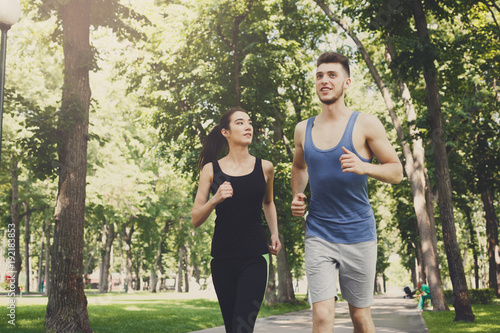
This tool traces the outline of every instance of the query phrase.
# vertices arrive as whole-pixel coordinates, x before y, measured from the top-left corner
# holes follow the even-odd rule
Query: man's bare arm
[[[402,165],[398,157],[396,152],[388,140],[385,129],[379,119],[374,116],[368,115],[362,115],[360,127],[361,132],[365,137],[369,149],[377,159],[380,164],[368,163],[361,161],[357,155],[344,148],[344,155],[341,156],[341,161],[343,172],[353,172],[357,174],[365,174],[375,179],[388,183],[396,184],[400,183],[403,177],[403,170]]]
[[[308,178],[307,167],[304,156],[304,139],[307,122],[303,121],[296,126],[294,135],[295,147],[294,157],[292,167],[291,183],[292,187],[292,194],[293,196],[291,208],[294,216],[303,216],[305,212],[305,195],[303,194],[308,182]]]

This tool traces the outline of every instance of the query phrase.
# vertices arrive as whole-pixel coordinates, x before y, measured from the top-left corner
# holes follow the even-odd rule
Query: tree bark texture
[[[453,209],[451,183],[448,162],[444,129],[442,120],[437,73],[434,63],[435,59],[431,56],[432,52],[432,44],[430,40],[424,9],[421,0],[413,0],[413,11],[416,29],[421,43],[427,49],[425,53],[428,57],[423,59],[424,73],[424,78],[426,83],[428,112],[430,117],[433,151],[436,167],[436,179],[439,196],[438,200],[444,240],[453,288],[455,313],[455,321],[466,321],[470,322],[474,321],[474,315],[471,306],[471,300],[467,285],[459,247],[456,236],[456,232]]]
[[[277,296],[278,302],[283,303],[294,303],[296,300],[293,288],[293,280],[286,255],[286,249],[284,245],[285,243],[284,237],[281,233],[279,236],[280,238],[281,244],[283,244],[282,248],[277,256],[278,265],[277,263],[278,283],[278,291]],[[282,226],[278,229],[283,230]]]
[[[413,204],[417,220],[418,230],[420,238],[420,245],[418,249],[420,252],[421,263],[425,268],[425,273],[421,275],[420,281],[428,281],[429,287],[433,296],[433,309],[439,311],[445,311],[449,309],[446,302],[442,288],[441,277],[439,267],[439,259],[437,245],[437,238],[433,215],[433,210],[428,210],[428,199],[426,195],[425,164],[425,153],[422,140],[418,135],[414,125],[409,125],[409,132],[413,139],[412,144],[413,148],[412,153],[404,138],[403,130],[399,123],[393,120],[393,123],[397,129],[397,134],[406,160],[405,169],[409,179],[413,198]],[[393,75],[396,79],[399,89],[400,95],[403,101],[408,123],[412,124],[417,120],[415,109],[411,99],[411,94],[406,84],[401,78],[399,70],[392,68]],[[388,53],[387,59],[390,64],[396,55],[396,51],[389,36],[386,44]],[[397,116],[393,109],[393,103],[387,107],[393,119],[397,119]]]
[[[273,255],[269,255],[269,277],[267,287],[265,294],[265,301],[267,305],[273,305],[277,302],[276,287],[276,274],[273,261]]]
[[[329,18],[341,27],[354,41],[363,57],[370,72],[381,93],[396,131],[406,161],[405,166],[405,170],[408,176],[410,182],[421,241],[423,248],[422,250],[425,264],[429,273],[429,286],[433,295],[433,309],[441,311],[448,309],[441,286],[441,280],[438,262],[437,247],[437,243],[433,245],[433,239],[431,221],[428,214],[425,197],[425,185],[424,150],[420,139],[413,140],[413,155],[408,144],[404,139],[404,131],[394,109],[395,105],[386,86],[383,82],[370,56],[361,42],[350,28],[346,21],[334,15],[330,9],[323,0],[315,0]],[[411,97],[408,89],[402,80],[398,80],[401,95],[405,104],[405,109],[407,113],[408,122],[417,118],[411,101]],[[394,76],[399,77],[396,72]],[[409,130],[415,132],[413,128]]]
[[[132,238],[134,231],[135,233],[135,228],[134,217],[130,217],[131,226],[127,233],[128,224],[122,224],[122,234],[124,241],[126,245],[125,247],[126,253],[125,259],[126,265],[125,264],[126,272],[126,276],[125,283],[127,286],[127,293],[133,293],[134,291],[132,287],[133,280],[132,273]]]
[[[185,285],[184,292],[188,293],[190,288],[189,279],[189,251],[187,248],[186,251],[184,255],[184,281]]]
[[[90,0],[74,0],[64,2],[61,7],[63,34],[64,66],[64,82],[58,132],[60,142],[58,147],[59,163],[59,183],[55,217],[54,238],[52,248],[52,266],[45,325],[47,332],[92,332],[88,318],[87,301],[84,291],[84,282],[82,277],[83,263],[84,222],[85,208],[88,124],[90,97],[89,74],[92,57],[89,40],[90,12]]]
[[[98,250],[98,244],[97,239],[95,239],[91,241],[91,244],[94,244],[94,246],[93,250],[91,250],[86,259],[84,264],[83,275],[85,284],[87,283],[90,267],[91,264],[95,255]]]
[[[417,267],[417,283],[420,282],[425,283],[427,280],[427,276],[425,268],[423,256],[421,243],[417,243],[416,246]]]
[[[140,261],[138,267],[139,265],[139,271],[138,276],[140,284],[139,285],[139,290],[142,291],[144,290],[144,282],[143,278],[144,264],[144,256],[143,249],[141,249]]]
[[[183,260],[186,252],[184,247],[182,246],[180,246],[178,250],[178,254],[179,256],[178,260],[177,275],[177,292],[182,292],[183,276]]]
[[[475,289],[479,289],[479,277],[478,254],[478,248],[476,240],[475,231],[471,216],[471,213],[469,209],[466,209],[465,212],[467,220],[467,227],[469,230],[470,239],[469,244],[469,248],[472,250],[473,256],[474,265]]]
[[[158,278],[158,272],[161,272],[161,253],[162,255],[161,247],[161,243],[162,241],[160,240],[157,245],[157,251],[155,261],[153,267],[151,271],[151,290],[152,294],[157,292]]]
[[[429,180],[426,172],[424,172],[425,180],[425,196],[427,213],[428,215],[430,224],[432,239],[433,246],[436,250],[436,254],[437,254],[437,240],[436,223],[434,215],[434,211],[435,201],[432,191],[431,187],[429,184]],[[436,255],[436,267],[440,267],[440,257]],[[439,275],[439,282],[441,286],[442,284],[441,275]]]
[[[498,219],[495,212],[494,201],[494,193],[492,189],[484,188],[481,194],[482,204],[486,223],[486,227],[488,247],[489,277],[489,288],[494,289],[497,297],[500,297],[500,257],[498,235]]]
[[[416,268],[414,267],[410,267],[411,277],[411,281],[413,286],[416,287],[417,285],[417,277]]]
[[[42,287],[41,289],[43,278],[43,273],[42,275],[43,269],[43,264],[44,250],[45,250],[44,246],[45,236],[44,226],[42,223],[42,233],[40,243],[39,258],[38,277],[37,282],[37,287],[36,291],[43,292]]]
[[[111,254],[114,240],[116,236],[115,228],[114,223],[109,223],[106,219],[103,224],[103,245],[104,249],[100,268],[99,293],[105,293],[110,290],[109,285],[109,272],[111,261]]]
[[[151,290],[153,293],[157,293],[158,272],[161,272],[162,268],[161,262],[162,256],[162,243],[164,238],[168,233],[172,224],[173,220],[169,219],[165,223],[160,235],[157,246],[157,251],[155,260],[154,265],[152,269],[151,280]]]
[[[43,295],[48,297],[48,293],[50,288],[50,277],[51,249],[51,245],[50,241],[51,237],[51,221],[47,219],[45,227],[45,242],[46,246],[45,259],[44,280],[44,288]]]
[[[31,238],[30,225],[31,211],[30,211],[27,203],[23,201],[23,206],[25,211],[24,216],[25,224],[24,247],[25,264],[25,268],[26,272],[25,273],[26,277],[25,288],[25,292],[30,292],[30,287],[31,289],[30,282],[31,278],[30,273],[30,266],[31,268],[30,261],[30,242]]]

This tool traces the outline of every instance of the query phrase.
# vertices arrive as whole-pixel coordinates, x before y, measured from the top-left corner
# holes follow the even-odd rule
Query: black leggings
[[[264,296],[268,278],[268,259],[266,259],[267,254],[262,256],[246,258],[213,258],[211,262],[212,278],[217,295],[227,333],[249,333],[253,332],[256,319]]]

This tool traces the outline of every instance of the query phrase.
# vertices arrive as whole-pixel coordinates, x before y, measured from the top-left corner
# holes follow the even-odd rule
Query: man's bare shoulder
[[[376,131],[385,130],[382,123],[378,117],[374,115],[365,113],[359,113],[358,117],[357,122],[363,130],[365,133],[365,131],[369,132]]]
[[[298,147],[302,146],[305,139],[307,125],[308,119],[304,120],[303,120],[298,123],[295,128],[294,139],[296,147]]]
[[[379,118],[376,116],[371,114],[365,113],[363,113],[359,112],[358,119],[360,121],[364,123],[366,122],[370,123],[371,122],[380,122]]]
[[[306,120],[303,120],[298,123],[297,124],[295,128],[296,131],[305,131],[306,127],[307,127],[307,123],[309,119],[304,119]]]

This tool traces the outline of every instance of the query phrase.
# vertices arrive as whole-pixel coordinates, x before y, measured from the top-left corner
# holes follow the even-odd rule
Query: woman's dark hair
[[[222,150],[228,148],[228,143],[226,138],[222,135],[221,130],[224,129],[229,130],[231,117],[235,112],[243,112],[247,113],[247,111],[241,108],[232,108],[222,115],[220,119],[219,124],[214,127],[207,136],[204,140],[202,150],[198,158],[198,172],[200,172],[204,166],[206,164],[216,159]]]
[[[345,56],[341,54],[334,52],[329,52],[321,54],[317,60],[317,67],[324,63],[340,63],[346,72],[348,77],[350,77],[350,74],[349,59]]]

